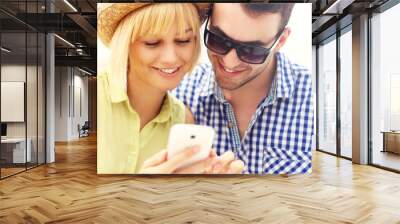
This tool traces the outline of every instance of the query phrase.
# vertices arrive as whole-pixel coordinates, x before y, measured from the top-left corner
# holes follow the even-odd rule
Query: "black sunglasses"
[[[276,35],[278,36],[275,40],[271,48],[267,48],[259,46],[240,43],[230,38],[219,35],[213,32],[208,29],[208,24],[210,16],[208,16],[205,27],[204,34],[204,42],[207,48],[212,51],[218,54],[224,55],[228,53],[232,48],[234,48],[239,59],[245,63],[254,64],[260,64],[264,63],[268,56],[272,48],[274,48],[277,41],[280,37],[284,30],[284,28]]]

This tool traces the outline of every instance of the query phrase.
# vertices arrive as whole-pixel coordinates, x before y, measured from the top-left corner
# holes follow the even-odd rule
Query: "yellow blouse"
[[[184,104],[171,95],[167,94],[159,114],[140,131],[140,120],[139,116],[130,105],[126,91],[114,86],[109,82],[107,74],[98,74],[97,81],[97,107],[98,114],[97,143],[97,174],[129,174],[138,173],[146,159],[160,151],[166,148],[167,140],[172,125],[185,122],[185,108]]]

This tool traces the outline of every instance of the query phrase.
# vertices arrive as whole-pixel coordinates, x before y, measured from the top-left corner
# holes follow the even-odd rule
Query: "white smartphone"
[[[214,129],[208,126],[199,125],[191,124],[176,124],[171,128],[169,136],[167,145],[168,159],[181,152],[187,148],[193,146],[197,145],[200,147],[200,151],[195,154],[192,158],[184,162],[179,168],[182,168],[189,165],[201,160],[205,159],[209,154],[212,147],[213,140],[215,133]]]

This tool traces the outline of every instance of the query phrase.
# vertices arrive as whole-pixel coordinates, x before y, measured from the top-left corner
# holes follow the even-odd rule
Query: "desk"
[[[25,138],[8,138],[4,139],[1,139],[2,151],[1,153],[3,158],[8,162],[11,163],[20,163],[31,162],[31,146],[32,142],[30,138],[27,138],[27,143],[28,141],[27,147],[25,153]],[[27,161],[24,160],[27,158]]]
[[[381,152],[390,152],[398,154],[400,154],[400,131],[385,131],[380,133],[383,133],[383,151]]]

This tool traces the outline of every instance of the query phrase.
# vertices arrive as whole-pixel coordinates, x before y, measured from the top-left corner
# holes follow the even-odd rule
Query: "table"
[[[400,154],[400,131],[384,131],[380,133],[383,133],[383,148],[382,152],[390,152],[398,154]]]

